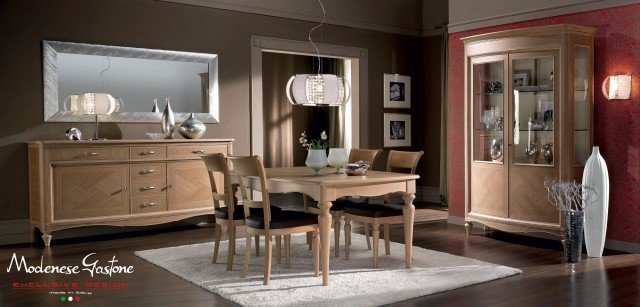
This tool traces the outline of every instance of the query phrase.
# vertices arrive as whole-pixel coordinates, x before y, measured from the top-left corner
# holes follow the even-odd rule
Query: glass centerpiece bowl
[[[330,148],[329,151],[328,160],[328,164],[335,168],[336,168],[336,170],[335,174],[342,174],[341,169],[343,167],[348,163],[348,157],[347,152],[345,148]]]

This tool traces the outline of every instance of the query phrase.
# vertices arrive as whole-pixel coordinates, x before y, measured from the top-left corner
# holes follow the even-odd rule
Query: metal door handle
[[[154,169],[150,170],[143,170],[138,173],[142,175],[148,174],[151,174],[156,172],[156,170],[152,170]]]
[[[197,151],[192,151],[193,154],[203,154],[206,152],[203,150],[195,150]]]
[[[81,155],[86,156],[96,156],[100,154],[97,152],[86,152]]]
[[[151,155],[155,154],[155,151],[143,151],[145,152],[140,152],[140,155]]]
[[[140,187],[140,191],[144,191],[153,190],[156,188],[153,186],[146,186],[141,188]]]
[[[142,204],[138,207],[142,208],[155,206],[157,204],[154,202],[150,202],[148,203]]]

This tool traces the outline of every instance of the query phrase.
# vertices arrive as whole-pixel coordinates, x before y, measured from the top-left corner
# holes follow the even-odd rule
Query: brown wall
[[[28,218],[27,166],[25,141],[35,139],[63,139],[65,129],[74,126],[89,135],[94,131],[91,123],[43,123],[42,61],[41,40],[52,40],[210,53],[219,53],[220,99],[221,124],[209,125],[205,138],[235,138],[234,150],[236,154],[248,154],[250,147],[250,82],[250,36],[254,35],[306,41],[308,30],[316,24],[302,21],[148,0],[89,0],[83,1],[7,0],[0,3],[0,172],[0,220],[7,220]],[[382,74],[390,72],[413,75],[414,105],[425,104],[418,115],[440,111],[432,108],[436,99],[424,99],[425,92],[421,94],[423,69],[420,65],[423,42],[421,38],[335,26],[324,26],[324,43],[368,48],[369,54],[369,101],[364,102],[362,108],[368,108],[368,117],[361,119],[361,129],[370,131],[366,141],[372,149],[382,147]],[[132,139],[145,138],[145,131],[157,131],[158,124],[114,124],[100,126],[103,137]],[[431,186],[437,186],[438,178],[429,161],[426,182]],[[418,127],[423,120],[414,117],[414,129],[423,129]],[[437,153],[439,149],[430,146],[424,151]],[[435,130],[425,129],[427,134],[440,135]]]

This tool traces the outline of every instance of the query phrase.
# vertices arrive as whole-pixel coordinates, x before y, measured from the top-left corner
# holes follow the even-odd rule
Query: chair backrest
[[[214,205],[215,208],[220,208],[220,202],[222,201],[227,207],[229,216],[232,217],[234,210],[234,198],[229,165],[225,156],[221,153],[216,153],[214,154],[201,154],[200,156],[206,166],[208,173],[211,186]],[[222,179],[222,184],[218,185],[218,179]],[[222,191],[217,190],[219,186],[223,187]]]
[[[271,218],[269,194],[266,179],[266,175],[262,159],[258,156],[237,157],[231,156],[227,158],[232,162],[235,171],[238,177],[239,184],[242,191],[245,191],[245,185],[243,177],[258,177],[260,184],[260,188],[262,196],[262,200],[260,201],[249,200],[245,194],[242,195],[245,218],[250,216],[250,208],[261,208],[263,211],[265,230],[270,229],[270,222]]]
[[[362,149],[352,148],[350,152],[349,159],[349,163],[354,163],[362,160],[363,161],[368,161],[371,166],[373,166],[375,160],[378,155],[381,151],[381,150],[366,149]]]
[[[422,151],[417,152],[399,151],[391,150],[388,157],[386,170],[390,172],[393,171],[398,172],[407,172],[411,174],[415,174],[418,163],[421,157],[425,153]]]

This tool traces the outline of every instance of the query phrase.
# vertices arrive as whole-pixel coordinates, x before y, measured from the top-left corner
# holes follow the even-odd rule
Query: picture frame
[[[411,108],[411,77],[397,74],[385,74],[383,76],[383,108],[400,109],[407,109]]]
[[[384,113],[384,141],[383,143],[384,147],[407,147],[411,146],[411,114],[388,113]]]
[[[514,74],[513,75],[514,81],[513,85],[516,86],[529,86],[531,82],[531,70],[514,70]]]

